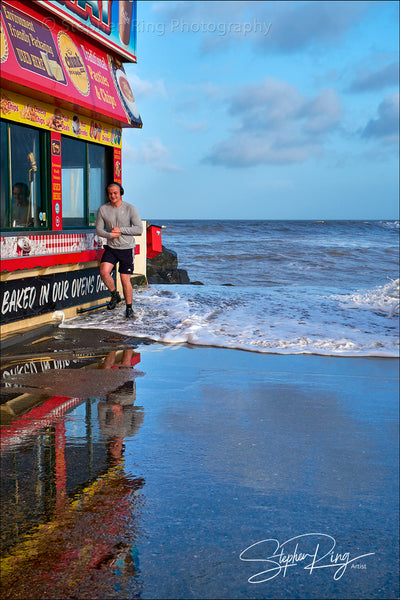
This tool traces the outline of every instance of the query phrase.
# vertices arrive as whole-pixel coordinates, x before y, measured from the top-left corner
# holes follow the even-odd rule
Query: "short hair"
[[[115,181],[111,181],[106,187],[106,192],[108,195],[108,188],[113,185],[115,185],[119,186],[121,195],[121,197],[124,193],[124,189],[120,183]]]

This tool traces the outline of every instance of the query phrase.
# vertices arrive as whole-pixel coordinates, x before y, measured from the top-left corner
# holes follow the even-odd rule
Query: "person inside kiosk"
[[[33,219],[31,215],[29,196],[29,186],[25,183],[15,183],[12,189],[13,196],[12,213],[12,223],[13,227],[29,227],[33,226]]]

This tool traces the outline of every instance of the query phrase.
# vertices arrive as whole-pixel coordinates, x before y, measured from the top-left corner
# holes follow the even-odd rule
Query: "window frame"
[[[1,230],[7,233],[21,233],[21,231],[35,232],[42,231],[48,231],[52,229],[51,216],[51,188],[49,176],[50,172],[50,132],[18,122],[1,119],[1,123],[5,125],[6,131],[5,139],[6,143],[6,147],[1,151],[5,156],[5,204],[4,208],[7,209],[8,219],[8,225],[1,226]],[[12,171],[11,154],[12,150],[11,143],[11,127],[22,127],[38,133],[39,145],[40,191],[40,210],[46,214],[46,220],[44,225],[37,226],[13,227],[11,223],[12,207],[12,191],[13,187],[12,178]]]
[[[16,234],[20,235],[23,231],[27,234],[34,234],[55,231],[52,216],[52,177],[51,154],[51,132],[31,125],[1,118],[1,127],[5,129],[5,146],[2,150],[2,158],[4,169],[4,203],[1,207],[7,215],[7,225],[1,225],[0,229],[7,235]],[[46,219],[43,224],[23,227],[12,227],[12,208],[13,200],[12,191],[13,187],[11,155],[12,151],[11,138],[13,127],[24,127],[38,134],[39,144],[39,157],[38,166],[40,174],[40,210],[46,214]],[[90,209],[89,194],[90,178],[89,159],[90,147],[100,146],[104,152],[104,187],[113,177],[113,149],[107,145],[98,144],[85,140],[75,139],[70,136],[61,135],[61,154],[63,150],[63,141],[67,138],[84,144],[83,185],[83,220],[84,224],[66,224],[64,218],[61,231],[82,230],[95,231],[95,222],[90,225]],[[99,206],[105,202],[105,195],[100,201]],[[101,189],[102,193],[106,191]]]

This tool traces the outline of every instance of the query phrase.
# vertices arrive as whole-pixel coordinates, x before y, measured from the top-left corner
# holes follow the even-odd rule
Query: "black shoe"
[[[121,302],[121,298],[119,292],[113,292],[112,295],[111,299],[107,306],[107,309],[111,310],[115,309],[118,303]]]
[[[133,311],[131,307],[127,307],[126,310],[126,317],[129,318],[134,318],[134,316],[135,316]]]

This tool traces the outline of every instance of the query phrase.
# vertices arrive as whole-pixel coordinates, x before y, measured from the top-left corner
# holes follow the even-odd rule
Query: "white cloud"
[[[379,90],[389,86],[398,86],[399,82],[399,62],[396,61],[374,69],[370,67],[358,68],[352,81],[347,91],[354,92],[367,92]]]
[[[260,130],[259,129],[271,130],[293,129],[293,124],[302,122],[304,132],[316,133],[325,131],[336,125],[341,114],[340,104],[336,93],[333,89],[323,90],[313,98],[305,98],[296,87],[283,81],[269,78],[260,83],[244,86],[240,92],[233,97],[229,111],[231,115],[239,117],[241,121],[240,129]]]
[[[152,97],[166,97],[167,93],[163,81],[152,82],[141,79],[137,74],[131,72],[131,70],[126,69],[129,80],[131,84],[134,95],[139,98]]]
[[[152,138],[144,141],[140,146],[136,147],[131,146],[125,138],[123,149],[123,160],[124,164],[131,162],[154,166],[157,170],[164,171],[178,171],[181,169],[173,164],[170,159],[171,150],[164,146],[160,139],[156,138]]]
[[[156,17],[163,25],[165,34],[199,34],[199,42],[204,52],[226,51],[232,45],[251,40],[255,48],[263,52],[271,49],[283,52],[294,52],[307,48],[324,46],[335,43],[348,31],[350,27],[361,20],[366,12],[373,7],[374,2],[360,1],[334,2],[329,0],[320,0],[307,2],[223,1],[203,2],[205,1],[159,2],[155,4],[153,9]]]
[[[378,114],[377,118],[370,120],[364,129],[362,135],[367,138],[379,138],[388,143],[394,143],[398,142],[399,136],[399,94],[394,94],[387,97],[380,103],[377,110]]]
[[[319,145],[288,137],[283,135],[272,138],[259,135],[254,135],[244,132],[232,136],[230,139],[216,144],[207,157],[204,158],[203,162],[212,164],[238,168],[255,166],[262,164],[291,164],[304,162],[312,156],[320,155],[321,149]]]
[[[283,81],[269,78],[260,83],[247,85],[243,87],[241,91],[232,97],[231,104],[229,111],[231,115],[238,116],[241,120],[241,127],[244,129],[279,129],[283,127],[288,119],[292,120],[302,105],[302,100],[301,95],[295,87]]]
[[[182,127],[187,131],[191,133],[198,133],[204,131],[206,131],[209,127],[208,123],[204,121],[189,121],[181,119],[177,119],[176,122],[178,125]]]
[[[302,116],[305,120],[304,131],[310,133],[318,134],[327,131],[336,125],[341,115],[340,103],[336,92],[331,89],[323,90],[311,101],[305,102],[301,110],[299,111],[298,116]]]
[[[277,79],[266,79],[260,83],[244,86],[239,93],[232,97],[229,113],[238,121],[230,138],[216,144],[204,160],[208,163],[233,167],[247,167],[260,164],[282,164],[299,163],[322,153],[327,134],[338,126],[342,111],[339,100],[334,90],[323,90],[313,97],[309,98],[302,95],[296,87]]]
[[[358,1],[334,2],[327,0],[300,2],[276,2],[277,10],[272,20],[271,32],[269,38],[259,36],[257,40],[258,47],[262,49],[274,49],[285,52],[296,52],[313,46],[318,47],[336,43],[346,32],[351,26],[361,20],[367,10],[371,8],[373,2]]]

